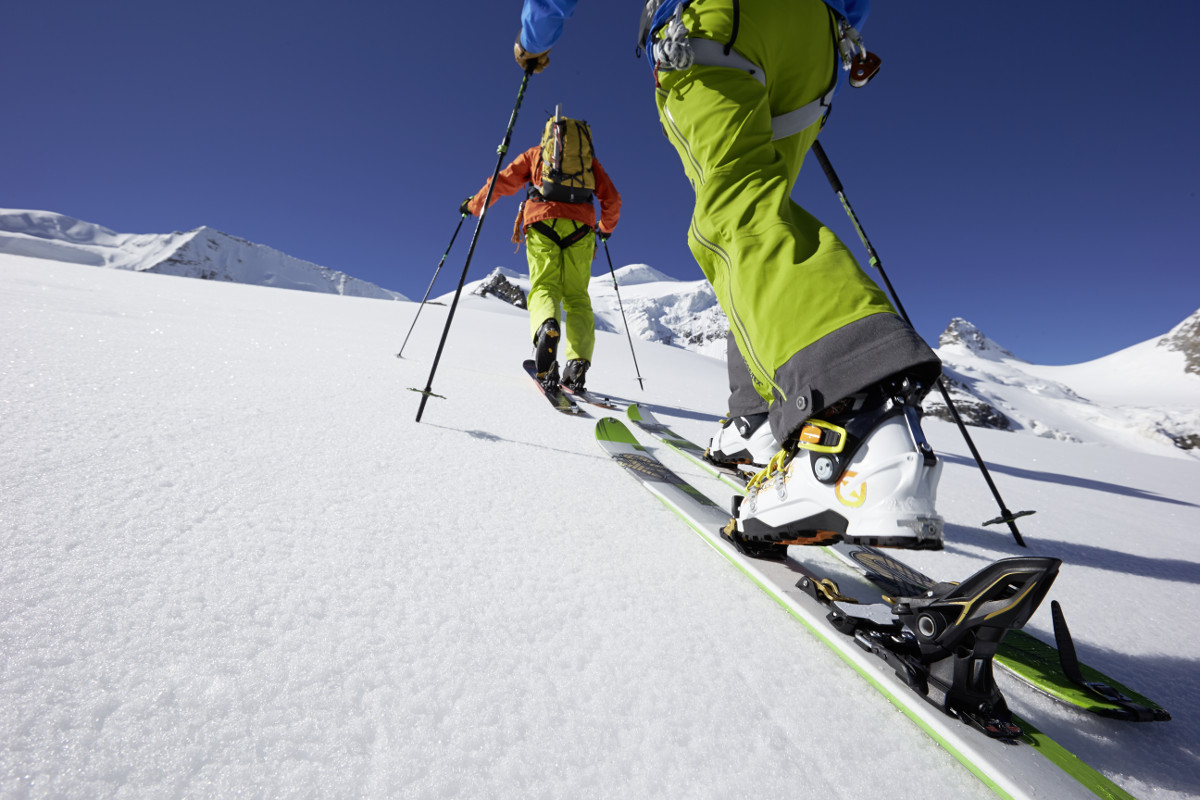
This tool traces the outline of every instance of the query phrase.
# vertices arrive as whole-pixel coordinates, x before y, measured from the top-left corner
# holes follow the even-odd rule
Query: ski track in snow
[[[589,422],[550,412],[519,367],[529,348],[524,311],[464,295],[438,369],[421,424],[413,419],[448,309],[427,305],[401,360],[394,357],[418,306],[142,274],[0,254],[0,543],[0,797],[590,797],[879,796],[882,785],[927,798],[986,797],[990,792],[598,451]],[[1037,509],[1020,523],[1033,551],[1067,561],[1051,595],[1063,603],[1083,659],[1148,693],[1176,715],[1171,723],[1139,726],[1086,718],[1004,683],[1011,705],[1133,794],[1164,799],[1200,796],[1195,645],[1200,603],[1200,465],[1194,459],[971,429],[1011,509]],[[724,366],[715,359],[648,342],[634,342],[647,390],[639,391],[624,334],[600,333],[590,386],[613,397],[647,404],[681,433],[702,442],[725,404]],[[935,576],[961,579],[987,561],[1018,553],[1006,530],[980,526],[996,509],[955,428],[930,420],[926,432],[947,461],[938,506],[948,521],[948,550],[905,558]],[[1030,624],[1038,636],[1050,631],[1048,602]]]

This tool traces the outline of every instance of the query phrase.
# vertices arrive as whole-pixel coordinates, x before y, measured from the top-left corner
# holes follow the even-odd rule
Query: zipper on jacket
[[[750,337],[733,301],[732,282],[732,266],[728,254],[719,246],[701,234],[693,216],[690,227],[690,231],[697,242],[718,257],[725,268],[727,292],[727,315],[731,324],[737,328],[741,336],[741,340],[747,351],[743,355],[754,364],[757,372],[765,377],[765,381],[774,391],[778,392],[783,401],[787,401],[787,395],[773,379],[770,371],[766,369],[755,351]]]
[[[692,165],[693,169],[696,174],[698,183],[703,186],[705,180],[703,170],[700,164],[692,152],[690,143],[681,131],[670,112],[666,102],[663,103],[663,117],[667,120],[669,129]]]

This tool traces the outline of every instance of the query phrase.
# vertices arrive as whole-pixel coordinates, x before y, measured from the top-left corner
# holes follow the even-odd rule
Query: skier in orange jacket
[[[597,226],[594,203],[549,201],[543,198],[538,188],[542,183],[542,155],[540,146],[533,146],[519,155],[498,174],[491,201],[526,190],[527,195],[515,220],[513,242],[525,239],[531,286],[527,301],[539,380],[557,385],[559,378],[557,351],[561,331],[559,320],[565,310],[565,367],[560,378],[564,384],[581,391],[593,356],[595,337],[594,316],[588,291],[595,245],[593,230],[606,241],[619,221],[621,196],[597,158],[592,160],[595,186],[594,195],[600,202],[600,220]],[[472,197],[463,202],[460,212],[481,215],[491,179]]]

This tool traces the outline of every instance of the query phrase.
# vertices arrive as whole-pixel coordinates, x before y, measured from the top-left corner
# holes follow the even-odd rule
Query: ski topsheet
[[[716,550],[767,593],[961,763],[1000,796],[1016,798],[1131,798],[1126,792],[1024,720],[1013,719],[1023,732],[1018,740],[993,739],[940,711],[907,686],[887,663],[858,646],[855,639],[838,631],[827,618],[829,609],[798,587],[813,569],[792,555],[782,562],[755,560],[742,555],[720,535],[720,529],[729,521],[729,514],[704,494],[669,469],[640,444],[622,422],[610,417],[596,422],[596,438],[602,448]],[[810,550],[819,553],[817,548],[791,548],[791,552]],[[866,583],[869,593],[876,590]]]
[[[1138,721],[1167,721],[1171,715],[1151,700],[1086,664],[1078,663],[1078,675],[1068,675],[1057,649],[1022,630],[1009,630],[993,662],[1011,675],[1054,699],[1090,713],[1115,719]],[[893,555],[868,546],[837,544],[822,548],[850,565],[886,593],[913,596],[934,585],[936,581],[907,565]],[[627,407],[627,415],[642,430],[650,434],[693,463],[740,492],[745,485],[728,471],[703,459],[704,449],[674,432],[645,409],[634,404]]]

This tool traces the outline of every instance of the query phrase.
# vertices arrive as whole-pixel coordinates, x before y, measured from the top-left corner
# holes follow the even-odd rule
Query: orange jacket
[[[519,155],[499,173],[492,199],[493,204],[502,196],[517,194],[529,183],[539,184],[541,180],[541,146],[534,146]],[[565,219],[572,220],[595,227],[595,210],[592,203],[568,203],[531,200],[523,204],[522,228],[545,219]],[[593,158],[593,170],[596,185],[594,195],[600,202],[601,210],[600,229],[602,233],[611,233],[618,223],[621,203],[620,195],[598,160]],[[470,200],[468,208],[473,215],[480,216],[491,179]]]

